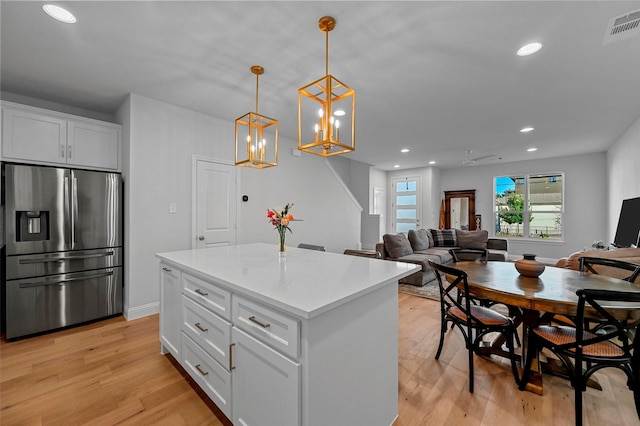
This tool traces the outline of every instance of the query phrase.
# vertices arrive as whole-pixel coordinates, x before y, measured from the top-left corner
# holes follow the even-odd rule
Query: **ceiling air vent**
[[[640,10],[637,10],[624,15],[610,19],[606,32],[603,44],[606,44],[626,39],[640,35]]]

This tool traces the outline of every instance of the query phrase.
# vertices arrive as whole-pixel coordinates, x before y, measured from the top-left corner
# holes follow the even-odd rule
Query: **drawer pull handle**
[[[200,331],[205,332],[209,331],[208,330],[208,328],[204,328],[199,324],[201,323],[196,323],[194,324]]]
[[[203,292],[201,289],[196,289],[195,292],[200,295],[204,296],[208,296],[208,293]]]
[[[209,374],[209,373],[202,370],[200,366],[200,364],[196,365],[195,366],[195,367],[201,375],[205,376]]]
[[[248,318],[250,321],[258,325],[263,328],[267,328],[271,326],[269,325],[271,324],[267,323],[266,324],[256,319],[255,316],[252,316]]]
[[[166,267],[161,268],[164,270],[162,271],[168,272],[172,272],[172,270]]]

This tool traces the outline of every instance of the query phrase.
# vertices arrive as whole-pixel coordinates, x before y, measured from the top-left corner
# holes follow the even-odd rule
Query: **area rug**
[[[440,299],[438,286],[435,281],[433,281],[421,287],[416,286],[407,284],[398,284],[398,290],[399,292],[429,299],[439,301]]]

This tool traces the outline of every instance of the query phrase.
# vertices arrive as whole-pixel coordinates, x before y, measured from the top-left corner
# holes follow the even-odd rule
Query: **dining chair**
[[[487,249],[454,248],[449,250],[454,262],[466,261],[487,262],[489,253]],[[486,307],[490,307],[499,303],[487,298],[471,294],[471,302]],[[521,311],[516,307],[505,305],[509,312],[509,316],[514,320],[516,327],[521,323]],[[514,335],[517,346],[521,346],[520,338],[517,332]],[[460,299],[463,293],[459,292],[457,297]]]
[[[527,353],[526,362],[519,388],[524,390],[530,375],[532,362],[539,350],[546,347],[557,356],[567,371],[575,392],[575,413],[576,425],[582,425],[582,392],[586,390],[586,384],[591,375],[602,368],[614,367],[623,371],[628,377],[627,386],[633,391],[637,414],[640,419],[640,350],[640,332],[636,332],[637,323],[633,326],[626,321],[615,318],[610,308],[605,307],[612,302],[621,301],[640,303],[640,292],[630,292],[592,289],[581,289],[576,292],[578,299],[576,326],[558,325],[538,325],[529,329],[529,348]],[[584,328],[585,320],[595,315],[605,324],[596,334]]]
[[[640,276],[640,265],[616,259],[601,258],[595,257],[580,257],[579,262],[580,266],[579,270],[582,272],[587,272],[595,274],[599,274],[599,272],[593,267],[598,265],[603,267],[619,269],[629,271],[630,275],[623,274],[622,280],[634,283]]]
[[[585,256],[579,258],[579,271],[587,273],[607,275],[607,270],[602,269],[607,268],[609,273],[618,272],[614,275],[627,282],[640,282],[640,265],[616,259],[601,258]],[[566,325],[574,325],[577,318],[564,315],[558,315],[551,313],[546,313],[540,320],[545,323],[554,322]],[[596,319],[587,319],[585,324],[591,329],[590,323],[599,321]],[[598,265],[603,268],[595,269]]]
[[[429,265],[436,273],[440,294],[441,317],[440,340],[435,359],[439,359],[442,350],[448,323],[450,322],[460,330],[465,340],[465,345],[468,351],[469,373],[469,392],[473,394],[474,386],[474,375],[473,371],[474,355],[481,346],[485,335],[494,332],[505,334],[513,374],[517,384],[519,379],[514,351],[513,338],[515,331],[514,322],[509,318],[489,308],[471,303],[469,295],[469,287],[466,272],[452,267],[443,265],[429,260]],[[455,279],[450,283],[442,279],[442,273],[451,276]],[[458,290],[464,295],[460,301],[457,296]]]
[[[597,274],[605,273],[602,275],[607,275],[607,271],[601,269],[599,273],[593,266],[599,266],[609,268],[608,271],[618,270],[616,276],[619,276],[622,280],[633,283],[637,281],[640,282],[640,265],[616,259],[601,258],[595,257],[579,257],[579,271]],[[585,325],[593,331],[597,331],[599,328],[604,326],[600,321],[587,319]],[[596,326],[590,326],[595,321]]]

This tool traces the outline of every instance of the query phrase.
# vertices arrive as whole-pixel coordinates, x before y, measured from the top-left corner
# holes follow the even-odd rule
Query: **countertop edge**
[[[213,280],[218,284],[240,295],[251,298],[262,303],[266,302],[271,305],[278,308],[299,318],[307,320],[316,317],[341,305],[375,291],[388,285],[397,284],[398,280],[415,272],[419,269],[418,265],[399,262],[393,262],[406,269],[393,277],[392,277],[350,294],[312,310],[307,311],[274,298],[254,291],[244,286],[236,284],[215,276],[183,263],[174,260],[166,256],[173,252],[167,252],[165,253],[156,253],[155,256],[162,261],[202,279],[209,280]],[[378,261],[391,262],[384,260],[376,260]]]

